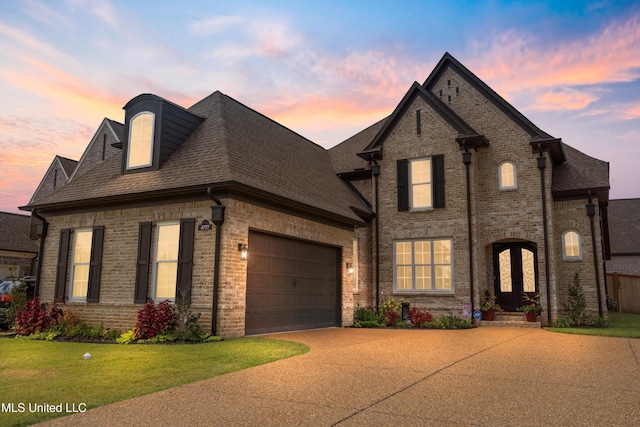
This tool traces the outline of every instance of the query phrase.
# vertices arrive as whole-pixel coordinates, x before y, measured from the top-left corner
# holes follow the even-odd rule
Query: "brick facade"
[[[40,295],[43,301],[53,301],[59,243],[59,235],[62,228],[78,229],[101,225],[105,227],[104,248],[99,303],[68,302],[64,305],[82,320],[90,324],[104,323],[106,327],[124,330],[135,327],[137,313],[143,305],[134,303],[134,294],[139,222],[150,221],[154,223],[178,220],[182,218],[195,218],[198,225],[205,219],[210,220],[212,200],[206,201],[160,205],[151,207],[124,209],[48,217],[49,233],[45,243]],[[355,232],[290,215],[231,199],[223,199],[222,203],[226,206],[225,222],[222,226],[221,243],[220,284],[218,314],[218,334],[224,337],[236,337],[244,335],[244,318],[246,302],[246,284],[247,262],[239,259],[237,245],[248,241],[249,230],[259,230],[341,247],[343,266],[347,262],[352,262],[352,244]],[[215,229],[195,232],[191,306],[193,311],[202,314],[200,321],[205,331],[210,331],[211,317],[215,247]],[[353,279],[343,267],[342,325],[350,325],[353,320]],[[69,276],[67,271],[67,293]]]

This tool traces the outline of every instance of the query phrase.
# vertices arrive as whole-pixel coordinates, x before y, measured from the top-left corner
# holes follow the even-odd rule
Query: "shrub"
[[[184,302],[184,297],[181,302],[176,305],[176,325],[171,336],[166,337],[169,338],[179,339],[183,341],[203,342],[208,335],[204,333],[199,323],[198,322],[201,316],[201,313],[195,314],[191,311],[190,305]]]
[[[116,343],[123,344],[128,344],[134,341],[135,341],[135,332],[132,328],[126,332],[121,334],[117,339],[116,337]]]
[[[561,328],[569,328],[571,327],[571,323],[568,318],[562,317],[558,317],[556,320],[556,327]]]
[[[429,313],[418,308],[412,308],[408,310],[408,315],[412,325],[415,327],[422,327],[423,324],[433,321],[433,316]]]
[[[574,326],[583,326],[587,318],[585,313],[586,303],[582,287],[581,287],[579,274],[577,271],[574,275],[572,282],[569,286],[568,291],[568,295],[569,295],[567,304],[564,304],[564,308],[568,313],[570,323]]]
[[[175,328],[177,319],[168,300],[161,302],[156,306],[152,300],[148,300],[144,308],[138,312],[137,323],[135,329],[135,339],[150,339],[157,335],[166,333],[171,331]]]
[[[14,324],[17,312],[25,309],[25,306],[27,299],[26,285],[19,286],[13,287],[9,293],[9,298],[8,305],[6,311],[6,318],[9,325]]]
[[[373,321],[378,320],[379,317],[376,312],[372,309],[370,309],[358,306],[354,312],[354,321]]]
[[[16,326],[16,334],[19,335],[27,336],[37,332],[42,332],[46,330],[53,324],[55,324],[60,316],[60,311],[57,307],[57,303],[53,301],[48,311],[44,304],[41,305],[38,297],[34,297],[31,301],[26,301],[24,310],[20,310],[16,311],[16,316],[15,320]]]
[[[397,323],[400,316],[400,314],[396,311],[392,310],[388,310],[383,313],[385,320],[385,324],[388,326],[395,326]]]

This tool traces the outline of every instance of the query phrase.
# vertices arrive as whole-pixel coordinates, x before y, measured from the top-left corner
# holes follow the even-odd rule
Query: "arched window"
[[[127,158],[127,169],[140,168],[152,165],[153,142],[154,134],[154,125],[155,117],[153,113],[147,112],[142,112],[132,118],[129,125],[129,140]]]
[[[513,189],[517,188],[517,178],[516,167],[514,163],[510,161],[504,161],[499,166],[498,174],[499,182],[499,186],[500,190],[509,189]]]
[[[562,237],[563,255],[563,260],[581,260],[582,258],[581,236],[576,231],[570,230],[563,233]]]

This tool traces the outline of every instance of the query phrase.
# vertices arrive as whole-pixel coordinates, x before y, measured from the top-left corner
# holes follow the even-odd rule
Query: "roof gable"
[[[470,142],[475,140],[478,145],[488,145],[488,141],[474,130],[452,110],[435,96],[415,81],[391,115],[384,123],[376,135],[371,142],[360,155],[363,157],[370,157],[372,152],[380,148],[389,133],[400,119],[416,97],[420,97],[457,132],[456,141],[466,140]]]
[[[73,171],[77,165],[77,161],[56,155],[48,168],[31,198],[30,204],[39,199],[43,199],[58,189],[67,184]]]
[[[546,151],[549,151],[552,161],[556,164],[563,163],[566,159],[561,140],[553,137],[540,129],[515,108],[457,60],[450,54],[446,52],[434,69],[422,85],[429,93],[446,70],[450,68],[470,85],[474,88],[485,98],[530,136],[532,146],[539,146]]]
[[[76,165],[69,177],[70,181],[86,172],[105,160],[118,152],[118,149],[112,145],[122,142],[121,137],[124,127],[121,123],[116,122],[107,118],[104,118]]]

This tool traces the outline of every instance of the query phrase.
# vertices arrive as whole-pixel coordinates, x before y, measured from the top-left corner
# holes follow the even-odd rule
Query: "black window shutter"
[[[409,173],[408,168],[409,162],[407,159],[397,160],[397,179],[398,201],[398,211],[409,211]]]
[[[69,252],[70,237],[71,229],[62,229],[60,232],[60,237],[58,258],[56,276],[55,290],[54,301],[59,302],[65,302],[65,290],[67,271]]]
[[[151,248],[152,226],[152,222],[143,222],[139,224],[138,252],[136,270],[136,275],[134,301],[136,303],[146,303],[148,291],[150,256]]]
[[[190,304],[191,296],[191,287],[193,264],[194,241],[195,227],[195,218],[180,219],[180,236],[178,260],[177,285],[176,288],[176,302],[182,302],[184,297],[185,304]]]
[[[87,302],[99,302],[99,295],[101,275],[102,265],[103,246],[104,234],[104,226],[94,226],[92,233],[92,240],[90,264],[88,283]]]
[[[433,208],[445,208],[445,189],[444,166],[444,155],[432,155],[433,191]]]

